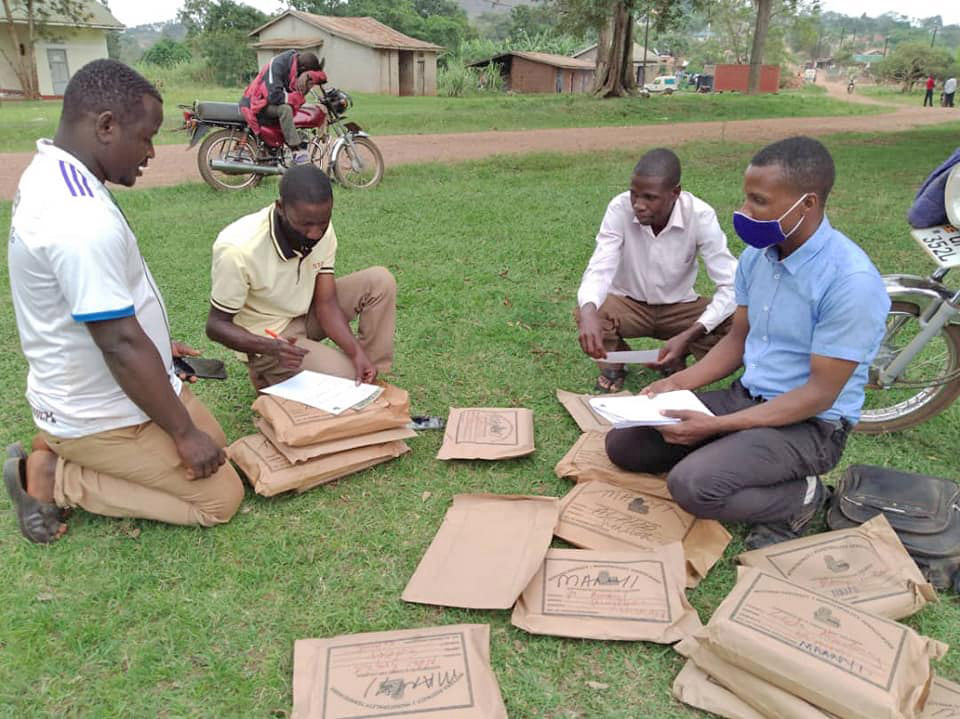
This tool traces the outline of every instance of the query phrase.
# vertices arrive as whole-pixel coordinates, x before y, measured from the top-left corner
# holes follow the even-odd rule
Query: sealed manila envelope
[[[349,409],[335,415],[298,402],[263,394],[259,395],[252,406],[272,427],[277,440],[291,446],[299,447],[377,432],[383,430],[404,427],[410,422],[408,392],[386,383],[383,393],[368,405],[360,409]]]
[[[688,660],[675,679],[672,686],[672,695],[680,702],[725,719],[767,719],[766,717],[713,679],[698,667],[692,660]]]
[[[737,558],[742,564],[758,568],[864,610],[893,619],[905,617],[917,612],[929,601],[938,601],[935,590],[925,579],[883,514],[879,515],[859,526],[800,538],[742,554]]]
[[[446,606],[482,609],[510,609],[542,564],[552,538],[557,519],[559,502],[555,497],[512,495],[461,494],[455,496],[436,535],[402,594],[403,601]]]
[[[683,640],[673,647],[677,652],[688,659],[698,669],[740,701],[748,705],[754,712],[770,719],[837,719],[835,715],[823,711],[794,695],[720,658],[694,636]],[[725,716],[717,709],[696,705],[694,706]]]
[[[921,719],[960,719],[960,685],[948,681],[935,675],[931,686],[931,690],[922,714],[920,715]]]
[[[578,638],[673,643],[701,628],[699,617],[684,595],[686,575],[683,548],[678,542],[659,548],[655,553],[557,549],[549,550],[542,566],[516,603],[511,620],[514,625],[531,633]]]
[[[412,719],[506,719],[507,715],[496,679],[490,666],[488,625],[460,624],[440,627],[345,635],[327,639],[308,639],[295,641],[294,654],[292,719],[375,719],[379,717],[400,717]]]
[[[721,604],[702,633],[714,654],[842,719],[918,719],[932,679],[930,660],[944,656],[947,645],[919,634],[906,626],[813,592],[800,585],[753,568],[744,568],[732,591]]]
[[[260,417],[256,417],[253,424],[274,446],[288,461],[295,464],[319,457],[367,446],[387,443],[393,441],[410,439],[416,437],[416,432],[406,427],[384,430],[363,435],[298,447],[291,446],[279,441],[276,436],[271,425]]]
[[[672,499],[663,477],[651,474],[630,472],[619,468],[610,461],[605,450],[605,434],[594,432],[588,432],[582,435],[555,467],[556,476],[580,482],[598,480],[643,493],[666,499]]]
[[[497,460],[525,456],[535,452],[534,439],[533,413],[530,409],[512,408],[450,408],[442,444],[436,458],[441,460],[462,459]]]
[[[399,441],[359,448],[294,464],[287,460],[266,437],[258,433],[240,438],[227,448],[227,455],[238,467],[258,494],[269,496],[292,490],[300,492],[351,474],[395,458],[410,451],[405,442]]]
[[[696,518],[682,509],[673,501],[626,489],[605,482],[591,481],[578,484],[561,500],[559,520],[555,535],[578,547],[599,550],[630,550],[655,551],[663,545],[680,541],[684,549],[687,566],[687,587],[695,587],[722,555],[731,537],[719,522]]]
[[[578,394],[558,389],[555,396],[568,412],[583,432],[599,432],[604,433],[612,428],[612,424],[605,418],[594,410],[588,401],[597,395],[583,394]],[[607,396],[622,396],[629,395],[629,392],[623,391],[606,395]]]

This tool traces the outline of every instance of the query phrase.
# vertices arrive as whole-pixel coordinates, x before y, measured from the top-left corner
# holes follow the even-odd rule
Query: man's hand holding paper
[[[709,438],[722,433],[721,426],[721,418],[701,412],[689,410],[662,410],[663,416],[680,420],[678,423],[661,425],[656,427],[661,433],[665,441],[672,444],[687,445],[696,445]]]

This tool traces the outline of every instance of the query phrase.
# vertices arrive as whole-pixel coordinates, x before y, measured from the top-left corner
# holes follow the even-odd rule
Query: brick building
[[[506,89],[521,93],[585,93],[591,90],[595,65],[591,62],[565,56],[535,52],[515,51],[472,63],[471,66],[482,67],[492,64],[499,66],[500,72],[504,79]]]

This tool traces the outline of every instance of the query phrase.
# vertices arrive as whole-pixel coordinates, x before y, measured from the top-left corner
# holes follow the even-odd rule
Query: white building
[[[35,52],[40,94],[45,97],[62,96],[70,77],[79,68],[91,61],[108,57],[106,37],[108,31],[125,29],[123,25],[113,17],[105,7],[94,0],[88,0],[86,4],[88,17],[80,22],[75,22],[64,16],[53,14],[46,23],[54,37],[38,40],[35,46]],[[26,51],[22,43],[28,34],[27,17],[22,4],[14,1],[10,7],[17,33],[21,40],[20,47],[14,48],[5,14],[0,11],[0,93],[21,93],[22,88],[9,59],[24,55]]]
[[[326,61],[325,70],[333,86],[350,91],[398,95],[435,95],[437,54],[444,48],[405,35],[369,17],[350,17],[322,16],[295,10],[288,10],[250,33],[252,45],[257,51],[258,67],[262,67],[275,55],[290,49],[314,52]]]

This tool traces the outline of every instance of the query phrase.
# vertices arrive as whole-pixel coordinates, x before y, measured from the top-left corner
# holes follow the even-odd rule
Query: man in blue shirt
[[[768,146],[754,156],[744,175],[744,205],[734,216],[734,228],[748,246],[741,255],[735,283],[737,307],[730,332],[697,364],[646,387],[646,394],[703,387],[745,367],[744,375],[727,389],[702,393],[699,397],[715,416],[687,411],[665,412],[681,421],[671,425],[610,430],[605,445],[611,461],[629,471],[668,472],[668,488],[679,505],[698,517],[755,524],[745,542],[752,549],[799,536],[827,497],[818,475],[833,468],[839,460],[849,431],[859,418],[869,366],[881,342],[890,305],[881,277],[867,255],[848,238],[830,226],[824,208],[836,174],[832,158],[820,141],[798,136]]]

